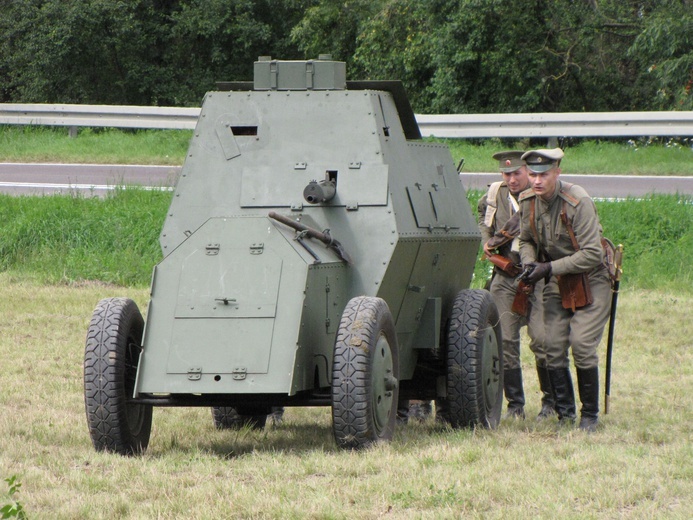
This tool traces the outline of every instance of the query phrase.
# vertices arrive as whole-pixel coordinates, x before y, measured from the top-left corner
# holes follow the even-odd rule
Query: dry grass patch
[[[146,309],[147,291],[88,284],[77,287],[52,287],[16,282],[0,274],[0,358],[3,362],[0,399],[0,479],[16,475],[23,485],[18,497],[30,518],[350,518],[687,518],[693,507],[693,451],[691,440],[693,376],[692,329],[687,316],[693,297],[653,292],[623,292],[618,317],[610,415],[602,417],[603,427],[594,435],[556,427],[555,422],[537,423],[532,419],[539,409],[539,393],[528,347],[523,351],[529,420],[502,423],[497,431],[453,431],[440,428],[431,421],[398,428],[394,442],[360,453],[338,451],[333,442],[328,408],[288,409],[282,425],[261,431],[215,431],[209,409],[155,409],[151,443],[145,456],[129,458],[94,452],[87,433],[82,392],[82,361],[85,335],[94,305],[105,296],[130,296]]]

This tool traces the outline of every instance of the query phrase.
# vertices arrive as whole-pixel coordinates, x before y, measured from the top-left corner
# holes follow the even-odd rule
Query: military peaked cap
[[[539,173],[545,172],[560,164],[560,160],[564,157],[563,151],[559,148],[555,148],[553,149],[539,149],[527,151],[522,155],[522,159],[526,162],[527,166],[532,172]]]
[[[499,170],[504,173],[510,173],[515,171],[526,164],[521,158],[524,152],[515,150],[509,151],[497,152],[491,157],[499,162]]]

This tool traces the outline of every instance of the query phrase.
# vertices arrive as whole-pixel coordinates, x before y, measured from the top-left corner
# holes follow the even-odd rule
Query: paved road
[[[87,196],[103,196],[115,187],[125,184],[132,184],[150,187],[156,189],[170,189],[174,184],[180,172],[180,167],[173,166],[122,165],[64,164],[44,164],[0,163],[0,192],[18,195],[25,194],[80,193]],[[601,198],[639,197],[651,193],[678,193],[693,195],[693,176],[623,176],[601,175],[574,175],[562,174],[561,179],[578,184],[586,189],[591,196]],[[488,184],[501,178],[499,173],[461,173],[460,177],[466,189],[485,190]]]

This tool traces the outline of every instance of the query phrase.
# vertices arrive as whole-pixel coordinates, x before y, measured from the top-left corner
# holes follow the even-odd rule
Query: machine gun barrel
[[[305,233],[306,236],[317,239],[333,250],[345,263],[352,264],[351,259],[339,241],[333,238],[329,233],[319,231],[271,210],[268,215],[271,218],[288,226],[300,232]]]

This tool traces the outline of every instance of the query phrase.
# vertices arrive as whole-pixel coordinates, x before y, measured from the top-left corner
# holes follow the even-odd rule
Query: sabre
[[[611,370],[613,347],[617,302],[622,271],[623,245],[619,244],[615,249],[614,260],[615,272],[609,324],[606,358],[605,400],[604,407],[604,413],[608,415],[609,407],[610,390],[611,380]]]

